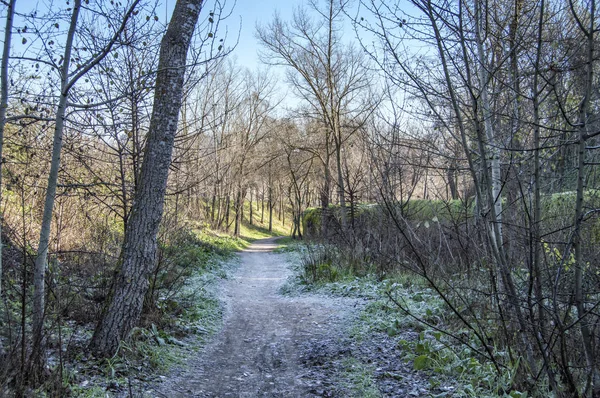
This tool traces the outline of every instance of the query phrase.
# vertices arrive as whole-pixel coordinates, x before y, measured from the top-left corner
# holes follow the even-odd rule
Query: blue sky
[[[237,33],[237,29],[241,23],[241,27],[239,43],[233,54],[236,57],[239,64],[254,69],[260,64],[257,56],[258,44],[254,36],[256,22],[264,24],[269,22],[272,18],[275,11],[279,12],[284,20],[290,20],[294,8],[306,2],[302,0],[290,1],[266,0],[259,1],[245,0],[237,0],[232,16],[231,20],[228,24],[230,29],[229,36],[232,41]],[[227,0],[228,4],[233,4],[231,0]]]

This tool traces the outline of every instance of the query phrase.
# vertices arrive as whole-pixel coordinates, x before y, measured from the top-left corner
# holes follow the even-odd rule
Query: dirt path
[[[306,295],[298,297],[284,297],[277,292],[291,272],[286,265],[285,256],[271,252],[277,245],[272,238],[259,241],[240,254],[243,263],[232,278],[224,282],[222,292],[226,310],[223,328],[201,354],[183,370],[161,386],[159,394],[170,397],[305,397],[326,395],[327,380],[316,380],[313,372],[302,364],[307,361],[303,357],[307,345],[314,346],[342,335],[341,330],[354,306],[354,300]]]

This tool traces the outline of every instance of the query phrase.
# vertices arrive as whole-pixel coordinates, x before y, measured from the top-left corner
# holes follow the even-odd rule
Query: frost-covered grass
[[[359,298],[366,301],[348,332],[353,341],[368,345],[375,335],[386,335],[399,350],[401,359],[415,371],[422,372],[429,381],[429,390],[437,396],[472,397],[520,397],[525,395],[511,389],[514,367],[508,366],[498,372],[491,361],[483,355],[486,351],[473,332],[461,324],[436,291],[422,278],[415,274],[403,273],[388,275],[383,279],[371,273],[358,276],[351,273],[339,274],[333,281],[325,277],[312,279],[306,275],[307,260],[310,267],[321,266],[314,263],[315,258],[325,258],[329,267],[336,267],[330,260],[336,256],[329,255],[321,257],[308,254],[305,246],[295,244],[294,250],[288,252],[288,258],[296,272],[294,277],[287,282],[283,289],[283,293],[296,294],[308,291],[328,295]],[[357,367],[361,362],[360,358],[354,358],[356,370],[360,369],[360,378],[355,372],[351,375],[342,372],[341,377],[350,385],[362,384],[356,380],[377,380],[372,366]],[[503,353],[492,347],[492,351],[497,358],[502,358]],[[367,383],[369,392],[375,384]]]
[[[344,384],[346,388],[350,393],[350,397],[363,398],[380,398],[382,395],[377,388],[375,383],[372,365],[366,364],[354,358],[351,357],[344,360],[342,364],[342,373],[345,380]]]
[[[208,232],[191,231],[181,239],[172,240],[173,247],[167,245],[161,248],[168,261],[165,275],[159,275],[159,279],[164,277],[168,288],[158,292],[156,307],[120,346],[116,355],[107,359],[94,359],[81,350],[68,361],[63,372],[63,395],[77,397],[105,397],[118,396],[132,391],[135,397],[141,394],[148,383],[157,383],[175,366],[183,364],[188,356],[202,347],[208,338],[220,328],[223,314],[222,306],[217,297],[217,287],[220,280],[227,277],[239,263],[233,253],[243,247],[243,240]],[[170,277],[175,272],[185,272],[185,278],[170,287]],[[91,336],[91,329],[79,333],[85,336],[81,344]]]

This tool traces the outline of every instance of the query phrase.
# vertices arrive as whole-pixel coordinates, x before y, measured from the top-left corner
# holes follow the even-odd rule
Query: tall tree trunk
[[[480,99],[483,117],[483,130],[485,138],[481,136],[481,128],[478,121],[475,122],[478,133],[478,143],[482,160],[483,173],[487,176],[486,181],[486,197],[491,216],[491,222],[487,224],[488,230],[487,236],[491,243],[492,250],[499,269],[504,291],[513,310],[514,315],[522,331],[520,335],[522,342],[522,348],[526,353],[526,358],[532,374],[537,373],[537,365],[534,359],[532,348],[528,336],[525,332],[528,328],[517,291],[504,245],[502,222],[502,185],[500,163],[500,143],[493,129],[491,117],[491,105],[488,90],[489,78],[484,49],[483,28],[485,21],[483,6],[480,2],[475,2],[475,29],[476,41],[479,63],[476,67],[479,76],[481,87]],[[488,167],[488,152],[490,161]]]
[[[216,197],[216,193],[213,193],[211,203],[210,217],[211,225],[215,226],[215,215]],[[216,187],[215,190],[216,192]]]
[[[283,202],[283,196],[281,186],[281,184],[278,188],[278,220],[281,221],[282,221]]]
[[[264,224],[265,204],[265,195],[264,182],[263,184],[261,194],[261,224]]]
[[[255,195],[257,199],[256,202],[256,211],[258,212],[260,208],[259,205],[258,196],[259,198],[258,191],[258,187],[256,187],[254,188],[255,192]]]
[[[329,146],[326,142],[326,159],[323,163],[324,171],[324,178],[323,185],[322,189],[320,193],[321,209],[321,231],[320,231],[322,239],[327,239],[329,230],[329,203],[331,184],[331,176],[329,168]]]
[[[574,287],[574,302],[579,320],[579,327],[582,339],[588,373],[588,381],[584,396],[600,396],[600,373],[597,367],[597,358],[595,352],[593,330],[590,330],[590,314],[585,302],[587,300],[583,283],[585,272],[585,263],[583,259],[583,252],[581,236],[584,218],[584,210],[583,206],[585,191],[585,160],[587,137],[589,127],[589,117],[594,87],[594,62],[595,40],[594,40],[596,13],[595,1],[591,0],[590,21],[586,30],[581,24],[580,28],[585,35],[587,40],[584,88],[583,96],[579,105],[578,138],[577,155],[578,159],[577,170],[576,206],[574,218],[574,229],[572,242],[575,264]],[[576,13],[572,0],[570,2],[572,13]],[[569,258],[570,254],[568,250],[562,258]]]
[[[456,161],[454,160],[453,159],[451,164],[447,170],[447,175],[448,187],[450,191],[450,198],[447,198],[454,200],[458,199],[458,191],[456,178],[457,176],[457,170]]]
[[[269,218],[269,224],[268,231],[272,233],[273,217],[273,206],[274,208],[273,197],[272,188],[270,184],[269,186],[268,198]]]
[[[4,42],[2,61],[0,69],[1,76],[0,85],[0,160],[2,159],[3,151],[3,143],[4,129],[6,121],[6,113],[8,105],[8,64],[10,53],[10,48],[15,4],[17,0],[11,0],[8,4],[5,29]],[[2,228],[3,220],[0,216],[0,298],[2,295],[2,278],[3,274],[2,257]],[[0,161],[0,204],[1,206],[2,178],[2,161]],[[2,351],[2,347],[0,344],[0,354]]]
[[[241,188],[238,188],[237,197],[236,195],[235,204],[235,215],[234,232],[234,236],[238,237],[240,236],[240,232],[242,213],[243,209],[242,205],[241,192]]]
[[[53,211],[54,207],[61,153],[64,123],[66,115],[67,101],[70,88],[69,79],[69,70],[71,58],[71,53],[78,19],[81,6],[81,0],[75,0],[73,8],[69,30],[67,36],[61,71],[61,92],[56,114],[50,170],[48,180],[38,246],[34,269],[34,286],[32,314],[33,326],[32,367],[38,367],[41,363],[42,340],[45,300],[45,276]]]
[[[502,220],[502,204],[501,195],[502,185],[500,163],[500,150],[499,141],[496,136],[492,123],[491,114],[491,103],[489,98],[488,85],[489,81],[488,70],[488,66],[486,63],[486,53],[484,49],[484,39],[481,31],[484,24],[483,5],[476,1],[475,10],[477,19],[475,24],[476,40],[479,62],[476,68],[479,76],[481,87],[481,103],[485,135],[487,140],[486,151],[490,153],[491,197],[487,200],[491,202],[490,206],[492,217],[492,228],[494,232],[498,247],[503,247]],[[487,173],[486,169],[483,173]]]
[[[229,227],[230,225],[229,221],[230,215],[231,201],[229,193],[228,192],[226,200],[225,217],[225,231],[229,231]]]
[[[343,176],[342,164],[341,141],[342,139],[340,131],[339,143],[340,144],[336,143],[336,155],[337,177],[338,190],[340,209],[340,217],[342,233],[345,234],[347,231],[347,213],[345,195],[345,186]]]
[[[153,109],[143,161],[140,173],[140,179],[124,240],[121,264],[108,305],[95,331],[90,347],[94,353],[100,356],[111,356],[117,351],[120,341],[126,338],[139,319],[148,287],[148,279],[155,265],[157,244],[157,235],[163,212],[167,180],[182,99],[187,53],[202,5],[203,0],[177,0],[167,31],[161,42]]]
[[[543,359],[544,369],[548,376],[548,381],[553,391],[559,391],[555,374],[555,369],[550,364],[550,350],[546,342],[546,336],[547,332],[545,316],[544,299],[542,287],[541,254],[541,223],[542,219],[541,208],[541,176],[542,166],[540,158],[541,149],[540,130],[541,123],[540,112],[540,102],[541,90],[539,89],[540,65],[542,54],[545,11],[545,0],[541,0],[540,5],[537,38],[537,46],[534,70],[533,85],[533,149],[534,153],[533,170],[533,218],[530,223],[531,268],[530,272],[535,298],[535,306],[531,301],[531,293],[529,305],[531,313],[537,308],[537,321],[532,322],[536,336],[536,340]],[[560,317],[557,317],[558,328],[562,328]],[[534,314],[530,314],[531,319],[535,319]],[[517,70],[516,65],[512,68]]]

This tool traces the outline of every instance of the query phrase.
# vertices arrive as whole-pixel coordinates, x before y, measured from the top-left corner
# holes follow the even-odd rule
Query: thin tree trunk
[[[586,309],[583,285],[584,272],[585,264],[583,260],[583,254],[581,240],[582,226],[584,218],[583,209],[585,190],[585,163],[586,137],[589,126],[588,122],[592,92],[594,88],[593,75],[594,55],[595,9],[595,1],[591,0],[590,24],[586,31],[581,25],[581,29],[587,38],[587,46],[584,94],[579,106],[579,114],[578,127],[579,127],[577,188],[576,193],[576,206],[574,218],[574,231],[572,241],[575,264],[574,287],[574,300],[579,320],[579,325],[588,371],[588,383],[586,387],[585,396],[598,396],[600,391],[598,384],[600,376],[596,364],[597,359],[595,353],[593,339],[593,334],[589,326],[589,315]],[[572,13],[576,13],[572,1],[570,1]],[[562,258],[569,258],[568,251]]]
[[[8,105],[8,63],[10,55],[10,48],[14,15],[14,12],[16,0],[11,0],[8,4],[5,29],[4,42],[2,61],[0,69],[1,76],[0,85],[0,160],[2,159],[3,153],[3,139],[6,120],[6,113]],[[2,228],[3,220],[0,214],[0,299],[2,296],[2,280],[3,274],[2,253],[3,249],[2,236]],[[1,191],[2,193],[2,161],[0,161],[0,207],[2,202]],[[1,344],[0,346],[0,354],[3,350]]]
[[[263,184],[261,194],[261,224],[264,224],[265,204],[265,195],[264,182]]]
[[[82,0],[75,0],[65,46],[63,65],[61,69],[61,92],[56,114],[50,170],[46,190],[44,208],[37,252],[34,268],[34,278],[33,285],[34,289],[32,310],[33,326],[32,366],[37,367],[41,364],[42,339],[45,301],[45,277],[53,211],[54,207],[60,162],[64,123],[66,115],[67,101],[70,87],[69,82],[69,70],[71,59],[71,54]]]
[[[481,84],[481,100],[482,104],[484,129],[486,139],[478,137],[483,167],[483,172],[487,174],[488,167],[487,154],[491,152],[490,171],[490,187],[486,196],[491,213],[492,220],[488,227],[488,237],[491,241],[491,245],[499,268],[505,293],[512,307],[514,315],[522,331],[520,334],[523,348],[526,352],[528,364],[532,374],[537,373],[537,366],[533,356],[533,351],[527,333],[527,324],[524,317],[520,302],[511,272],[509,262],[505,252],[502,225],[502,205],[501,194],[502,186],[500,164],[500,149],[492,126],[488,88],[488,76],[485,61],[485,55],[483,47],[483,38],[481,30],[484,23],[483,13],[481,9],[483,5],[475,1],[475,10],[476,18],[475,25],[476,41],[479,60],[477,67]],[[480,126],[475,129],[481,131]]]
[[[240,233],[241,222],[242,212],[241,196],[241,192],[242,191],[238,190],[235,201],[235,211],[234,232],[234,236],[239,237]]]
[[[229,231],[229,227],[230,225],[229,221],[230,215],[230,196],[228,192],[226,200],[225,217],[225,230],[228,231]]]
[[[250,225],[253,225],[253,194],[254,190],[252,187],[250,190],[250,197],[249,210],[250,212],[249,217],[249,221]]]
[[[341,149],[341,141],[342,137],[340,135],[339,139],[340,143],[336,144],[336,158],[338,186],[338,191],[340,207],[340,219],[341,223],[342,233],[345,234],[348,229],[347,222],[347,213],[345,197],[345,186],[343,176],[342,166]]]
[[[273,187],[269,186],[268,200],[269,216],[269,224],[268,231],[271,232],[272,232],[273,210],[274,205],[272,199],[272,188]]]
[[[283,203],[283,197],[282,193],[281,186],[279,186],[278,191],[278,219],[281,223],[282,219]]]
[[[258,212],[260,208],[259,205],[260,205],[258,199],[259,195],[258,194],[258,187],[256,187],[254,188],[255,192],[255,195],[257,199],[256,202],[256,211]]]
[[[187,53],[202,5],[203,0],[177,0],[167,31],[161,42],[153,109],[143,161],[140,173],[140,179],[124,240],[121,264],[108,305],[95,331],[90,347],[95,354],[105,357],[113,355],[117,350],[121,340],[127,337],[138,321],[141,314],[144,299],[149,283],[148,278],[155,266],[158,230],[163,213],[167,179],[182,100]]]
[[[544,362],[544,369],[548,376],[548,381],[553,391],[559,391],[554,370],[550,364],[549,347],[545,346],[546,342],[546,327],[544,301],[542,289],[541,256],[541,194],[540,185],[541,181],[540,142],[540,92],[539,87],[540,65],[542,54],[544,21],[545,15],[545,0],[540,2],[537,43],[533,84],[533,131],[534,135],[533,144],[534,155],[533,170],[533,219],[530,224],[532,258],[531,275],[537,310],[538,322],[532,322],[536,335],[538,346]],[[534,303],[529,303],[530,311],[535,311]],[[556,320],[561,323],[560,318]]]
[[[328,153],[330,145],[326,144],[326,159],[323,165],[324,169],[324,176],[323,187],[320,196],[322,213],[321,216],[321,231],[320,231],[322,239],[327,239],[329,230],[329,201],[331,182],[331,176],[329,168],[329,157]]]
[[[502,187],[500,163],[500,150],[492,124],[488,87],[489,79],[485,61],[486,57],[481,29],[483,22],[482,4],[477,1],[475,7],[477,19],[475,25],[477,48],[479,60],[477,68],[481,86],[481,98],[484,128],[487,141],[487,152],[491,153],[490,165],[491,167],[491,198],[494,202],[491,204],[494,227],[499,248],[503,246],[502,225],[502,208],[501,191]]]

